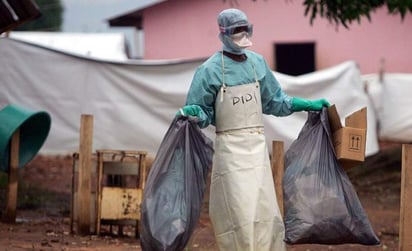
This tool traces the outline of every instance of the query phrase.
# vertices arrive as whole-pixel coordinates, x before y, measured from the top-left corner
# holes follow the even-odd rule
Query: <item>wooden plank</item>
[[[282,141],[272,141],[272,173],[275,185],[277,201],[278,201],[278,205],[282,216],[284,215],[283,200],[283,192],[282,181],[284,173],[284,142]]]
[[[71,197],[71,204],[70,223],[70,233],[74,234],[74,222],[77,221],[78,217],[77,216],[77,195],[76,197],[77,189],[77,184],[75,183],[76,179],[76,175],[78,168],[76,168],[78,165],[78,153],[74,153],[72,156],[72,178]]]
[[[18,192],[18,171],[19,159],[20,137],[20,129],[17,129],[12,136],[10,146],[10,157],[8,177],[7,203],[6,208],[5,214],[4,221],[11,223],[15,223],[16,219],[17,198]]]
[[[105,170],[102,172],[106,175],[139,175],[138,160],[133,161],[135,162],[129,162],[109,161],[104,161],[103,164],[103,169]]]
[[[401,185],[400,208],[400,212],[399,247],[399,251],[408,251],[412,250],[412,200],[409,199],[412,197],[412,144],[402,144],[402,168]]]
[[[91,185],[92,156],[93,128],[93,115],[81,115],[80,141],[79,150],[79,186],[78,191],[81,196],[78,196],[78,230],[79,234],[90,234],[90,215]]]
[[[91,193],[90,208],[91,208],[90,212],[90,218],[91,232],[93,232],[92,230],[96,228],[96,193]],[[77,213],[78,208],[77,205],[73,205],[71,215],[72,219],[70,225],[70,229],[71,233],[76,233],[74,226],[76,226],[78,217],[78,211]],[[78,201],[79,195],[76,190],[73,195],[73,201]]]
[[[102,191],[101,214],[101,219],[110,219],[114,220],[127,219],[140,219],[140,206],[142,202],[143,193],[142,189],[127,188],[111,187],[103,187]]]
[[[140,218],[140,206],[142,201],[143,191],[147,174],[146,169],[146,151],[113,150],[111,149],[97,149],[98,163],[98,179],[97,183],[98,189],[98,194],[96,204],[97,208],[96,231],[98,236],[100,233],[101,224],[121,225],[125,221],[135,220],[136,232],[136,237],[139,237],[138,222],[137,222]],[[138,176],[139,178],[136,188],[114,187],[108,187],[103,185],[103,177],[107,175],[118,175],[121,177],[126,178],[126,176]]]
[[[78,206],[78,194],[77,196],[79,186],[78,182],[79,176],[78,178],[79,170],[79,153],[75,152],[72,156],[73,161],[72,164],[72,184],[71,203],[70,226],[70,233],[76,233],[75,224],[78,219],[78,212],[77,214]],[[95,156],[93,153],[92,160],[92,166],[91,175],[92,179],[91,188],[91,224],[92,228],[95,228],[96,215],[95,211],[96,205],[96,192],[93,192],[93,178],[97,171],[97,161]]]
[[[76,176],[79,170],[79,152],[78,154],[77,152],[73,154],[73,166],[72,166],[74,170],[73,171],[75,174]],[[97,159],[96,154],[93,153],[92,156],[92,167],[91,171],[92,175],[96,175],[97,171]]]
[[[146,164],[146,154],[141,154],[139,158],[139,167],[140,171],[139,180],[139,188],[144,189],[146,184],[147,175]]]
[[[96,206],[97,210],[96,219],[96,231],[97,235],[100,235],[101,221],[101,210],[102,194],[102,190],[103,170],[103,154],[101,151],[97,150],[98,168],[97,167],[98,172],[97,183],[97,195]]]
[[[114,155],[119,156],[132,157],[136,157],[141,154],[147,154],[147,151],[126,150],[121,150],[105,149],[100,149],[95,152],[99,152],[103,154],[109,154],[112,158],[113,156]]]

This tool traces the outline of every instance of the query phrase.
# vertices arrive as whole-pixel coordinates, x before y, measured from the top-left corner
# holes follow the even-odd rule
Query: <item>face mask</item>
[[[240,48],[244,49],[245,48],[252,46],[252,42],[249,39],[249,33],[245,31],[242,32],[238,33],[237,33],[230,36],[232,40],[233,43]]]

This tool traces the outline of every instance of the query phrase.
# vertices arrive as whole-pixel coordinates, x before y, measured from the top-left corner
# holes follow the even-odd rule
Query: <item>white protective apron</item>
[[[216,119],[216,132],[215,149],[212,173],[209,210],[215,236],[220,251],[286,251],[284,240],[284,226],[278,205],[270,165],[269,156],[263,129],[262,109],[260,95],[260,87],[255,74],[256,83],[246,84],[229,87],[223,84],[215,103]]]

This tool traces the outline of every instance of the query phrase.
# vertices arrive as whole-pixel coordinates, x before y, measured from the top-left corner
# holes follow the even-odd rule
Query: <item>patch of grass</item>
[[[51,200],[53,196],[53,195],[41,189],[35,187],[27,186],[21,184],[19,185],[18,198],[18,202],[17,207],[21,209],[40,209],[46,202]]]
[[[23,184],[19,186],[18,204],[17,205],[18,209],[31,210],[43,210],[49,213],[54,214],[61,214],[65,215],[70,213],[70,195],[53,192],[47,190],[43,188],[35,187],[33,185],[29,186]]]
[[[0,189],[3,190],[1,189],[5,189],[7,188],[8,180],[8,174],[4,172],[0,172]]]
[[[28,185],[23,182],[23,180],[19,179],[18,188],[17,206],[17,210],[21,209],[24,210],[44,210],[48,212],[58,213],[65,215],[70,213],[70,199],[71,199],[69,194],[62,194],[54,192],[49,191],[43,188],[40,188],[32,185]],[[0,204],[2,207],[0,211],[5,209],[6,202],[7,198],[8,178],[7,173],[0,173]]]
[[[5,205],[6,198],[6,194],[8,182],[8,177],[7,173],[1,172],[0,173],[0,205]],[[0,208],[0,213],[1,215],[1,210],[4,208]]]

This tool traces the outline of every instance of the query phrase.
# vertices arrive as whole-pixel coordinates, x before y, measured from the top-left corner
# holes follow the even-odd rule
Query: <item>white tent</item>
[[[16,40],[32,43],[59,51],[81,56],[86,56],[97,59],[108,60],[125,60],[128,58],[127,53],[127,45],[125,35],[122,33],[84,33],[50,32],[37,32],[17,31],[13,31],[8,34],[8,36]]]
[[[93,149],[116,149],[147,150],[151,156],[155,154],[177,110],[182,106],[193,75],[196,68],[204,60],[182,61],[133,61],[115,62],[91,59],[58,52],[11,39],[2,38],[0,42],[1,67],[0,72],[0,109],[10,103],[18,104],[36,110],[45,110],[52,116],[52,126],[49,136],[41,150],[43,154],[63,154],[78,151],[81,114],[92,114],[94,118]],[[378,152],[376,128],[376,117],[368,97],[364,92],[360,73],[355,63],[350,61],[327,69],[298,77],[293,77],[274,72],[286,92],[292,96],[298,96],[312,99],[325,97],[332,103],[336,104],[338,111],[342,118],[363,107],[368,106],[367,156]],[[297,136],[307,117],[307,113],[302,112],[286,117],[265,116],[265,129],[269,147],[272,140],[283,140],[287,149]],[[203,131],[214,140],[214,127],[210,126]]]
[[[385,73],[383,74],[373,74],[362,76],[367,87],[369,95],[373,101],[379,123],[378,132],[379,132],[378,136],[381,140],[408,143],[412,143],[412,110],[409,108],[412,107],[412,101],[411,97],[412,91],[412,74],[408,73]]]

